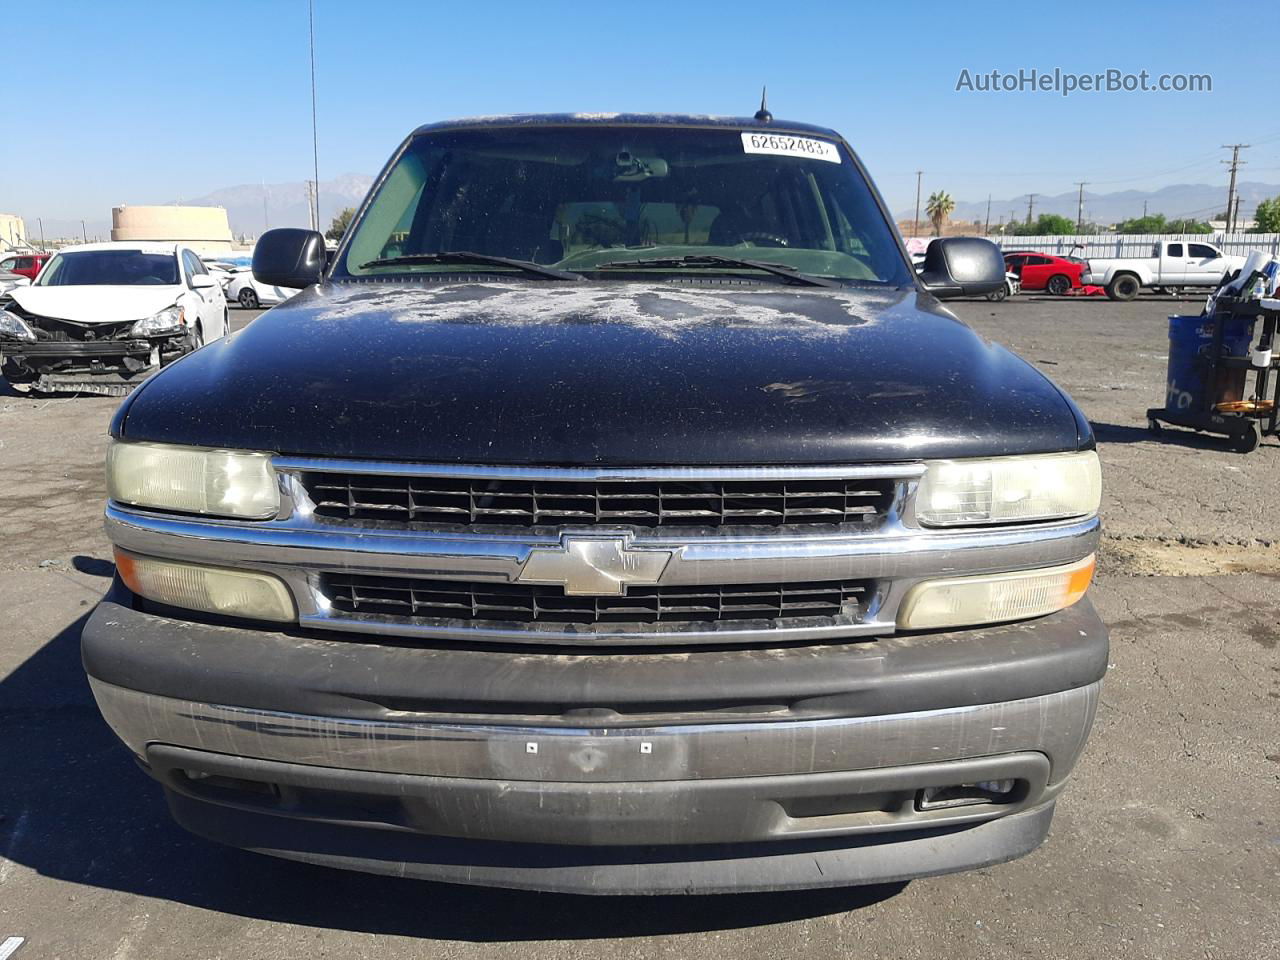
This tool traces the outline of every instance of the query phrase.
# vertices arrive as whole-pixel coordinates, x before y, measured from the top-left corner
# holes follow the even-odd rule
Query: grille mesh
[[[301,478],[319,516],[338,521],[377,521],[405,525],[495,525],[520,527],[603,524],[654,527],[679,526],[775,526],[818,523],[872,525],[883,516],[892,498],[895,481],[883,479],[728,480],[718,481],[653,480],[649,481],[498,480],[323,472],[309,472]]]
[[[503,584],[339,574],[324,574],[321,588],[336,610],[353,615],[395,616],[399,618],[589,624],[645,624],[846,617],[860,619],[871,586],[865,581],[827,581],[761,584],[631,587],[623,597],[566,596],[561,587],[514,584]]]

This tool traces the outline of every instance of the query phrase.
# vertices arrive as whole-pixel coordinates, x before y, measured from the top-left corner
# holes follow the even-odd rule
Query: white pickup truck
[[[1109,299],[1126,301],[1134,299],[1143,287],[1177,288],[1184,287],[1216,287],[1226,278],[1243,266],[1244,257],[1226,255],[1210,244],[1195,241],[1175,240],[1155,243],[1150,257],[1105,259],[1089,257],[1089,271],[1082,277],[1082,283],[1105,287]]]

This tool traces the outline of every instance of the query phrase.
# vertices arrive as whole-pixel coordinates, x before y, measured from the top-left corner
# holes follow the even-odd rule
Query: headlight
[[[1085,516],[1096,514],[1101,500],[1101,473],[1096,451],[1079,453],[969,460],[930,461],[918,491],[916,511],[919,522],[927,526],[945,526],[1021,522]]]
[[[185,329],[185,316],[182,308],[174,306],[160,311],[152,316],[145,318],[134,323],[130,330],[130,337],[146,338],[175,334],[181,332]]]
[[[0,310],[0,334],[21,340],[32,341],[37,339],[35,334],[25,321],[7,310]]]
[[[128,588],[136,594],[159,603],[215,614],[281,622],[294,621],[296,617],[291,595],[283,582],[273,575],[137,556],[118,549],[115,553],[116,568]]]
[[[992,575],[963,577],[925,581],[912,586],[900,607],[896,625],[901,629],[934,629],[971,626],[1017,620],[1044,615],[1070,606],[1082,598],[1090,585],[1096,558],[1091,555],[1076,563],[1055,567]]]
[[[212,450],[147,443],[114,442],[109,449],[107,459],[107,482],[109,497],[121,503],[166,510],[245,519],[265,519],[275,516],[279,508],[279,487],[269,456],[261,453]]]

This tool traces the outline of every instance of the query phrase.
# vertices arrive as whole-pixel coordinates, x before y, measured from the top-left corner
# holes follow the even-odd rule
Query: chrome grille
[[[668,479],[634,480],[513,479],[371,474],[348,472],[305,472],[300,477],[318,516],[335,521],[360,522],[377,521],[408,526],[479,525],[524,527],[601,524],[658,527],[782,526],[808,524],[873,525],[884,515],[892,500],[896,482],[891,479],[788,479],[700,480]]]
[[[417,619],[573,624],[626,624],[699,623],[820,618],[858,622],[872,588],[868,581],[847,580],[758,584],[651,586],[631,587],[625,596],[566,596],[561,587],[341,574],[331,573],[321,577],[321,589],[335,610],[345,614]]]

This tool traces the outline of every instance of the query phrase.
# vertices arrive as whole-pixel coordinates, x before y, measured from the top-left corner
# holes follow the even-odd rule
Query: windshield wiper
[[[531,261],[466,251],[449,251],[443,252],[412,254],[371,260],[360,265],[360,269],[404,265],[461,264],[495,265],[515,268],[534,276],[559,280],[585,280],[581,274],[541,265]]]
[[[759,270],[787,281],[811,286],[830,287],[841,287],[840,282],[831,279],[803,273],[783,264],[708,254],[660,258],[609,261],[592,268],[602,270],[636,268],[667,268],[689,266],[718,266],[741,267]]]

